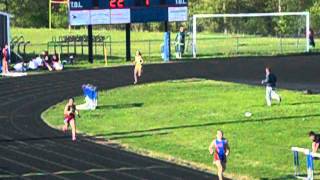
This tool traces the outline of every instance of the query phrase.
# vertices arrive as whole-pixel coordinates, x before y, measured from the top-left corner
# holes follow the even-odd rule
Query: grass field
[[[217,129],[222,129],[231,146],[231,153],[226,173],[234,179],[240,179],[240,177],[250,177],[247,179],[290,179],[293,172],[293,158],[289,147],[294,146],[309,148],[310,143],[306,133],[311,130],[320,131],[315,125],[319,122],[319,111],[320,95],[305,95],[299,92],[284,90],[279,91],[283,98],[283,103],[269,108],[265,106],[264,95],[264,88],[238,84],[196,79],[178,81],[170,81],[159,83],[125,87],[102,92],[99,95],[99,106],[97,110],[89,112],[82,112],[82,118],[77,120],[78,130],[84,133],[116,141],[124,145],[128,145],[130,149],[146,151],[161,157],[172,157],[194,163],[199,166],[207,168],[213,171],[212,160],[207,149]],[[49,125],[60,128],[63,122],[63,109],[65,101],[45,111],[43,116]],[[254,115],[248,119],[243,115],[248,111]],[[82,103],[84,97],[77,97],[75,102]],[[315,162],[317,168],[319,163]],[[302,168],[306,167],[302,163]]]
[[[197,36],[197,50],[199,58],[218,57],[243,56],[275,55],[293,53],[300,53],[305,51],[305,38],[285,38],[281,39],[273,37],[264,37],[248,35],[242,36],[217,34],[208,32],[206,33],[199,33]],[[44,50],[47,50],[47,42],[51,41],[53,37],[57,37],[67,35],[86,35],[86,29],[70,30],[66,29],[55,29],[51,30],[47,29],[30,29],[12,28],[12,37],[23,35],[26,41],[31,41],[31,45],[27,46],[27,52],[33,54],[38,54]],[[131,35],[132,45],[132,56],[137,49],[142,51],[145,58],[149,61],[160,61],[160,49],[163,39],[163,32],[135,32],[133,31]],[[113,31],[103,30],[94,30],[94,35],[109,36],[111,37],[111,48],[108,44],[108,53],[111,57],[110,60],[124,62],[125,56],[125,31]],[[191,38],[187,38],[187,45],[185,57],[191,57]],[[101,60],[103,59],[103,49],[98,47],[96,54],[96,59]],[[172,43],[174,40],[176,35],[176,31],[171,34]],[[82,51],[79,46],[76,50],[78,54]],[[172,57],[174,57],[174,45],[172,45]],[[67,52],[67,48],[65,46],[62,50],[65,53]],[[84,55],[87,55],[87,48],[84,48]],[[54,48],[50,48],[50,52],[53,52]],[[71,46],[70,53],[74,51]],[[86,59],[86,56],[79,58],[81,59]],[[318,49],[314,49],[313,51],[318,51]],[[57,49],[58,52],[62,51]]]

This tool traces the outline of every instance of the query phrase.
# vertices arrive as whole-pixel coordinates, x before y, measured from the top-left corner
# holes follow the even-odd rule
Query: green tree
[[[64,4],[57,4],[52,6],[52,27],[57,28],[64,28],[68,27],[68,7]]]
[[[313,3],[314,4],[310,7],[311,19],[311,27],[312,27],[314,31],[320,31],[320,0],[314,0]]]
[[[193,14],[208,13],[246,13],[269,12],[278,12],[279,0],[189,0],[189,12],[190,18]],[[230,32],[256,33],[267,34],[275,31],[273,27],[279,24],[279,19],[273,18],[243,18],[239,19],[233,18],[228,19],[200,20],[198,26],[199,30],[208,31],[206,30],[217,31],[224,31],[225,27]],[[49,0],[9,0],[9,13],[13,14],[12,23],[14,26],[25,27],[48,27],[48,7]],[[319,31],[320,23],[320,0],[281,0],[281,9],[283,12],[288,11],[310,11],[311,13],[312,26],[314,30]],[[53,27],[67,27],[67,19],[66,6],[62,5],[53,7]],[[159,30],[163,29],[161,24],[136,24],[133,28],[140,30]],[[292,27],[296,26],[294,18],[284,18],[285,23],[285,27],[284,31],[297,31]],[[4,10],[3,0],[0,0],[0,9]],[[173,27],[176,28],[180,23],[176,23]],[[112,26],[112,28],[117,28],[123,26]]]
[[[13,15],[12,22],[13,26],[26,27],[43,27],[47,25],[48,23],[48,0],[9,0],[9,13]]]

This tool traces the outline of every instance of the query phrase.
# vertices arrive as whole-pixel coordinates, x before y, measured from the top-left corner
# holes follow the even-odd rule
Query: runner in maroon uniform
[[[76,127],[75,118],[76,114],[80,117],[79,111],[76,109],[76,105],[74,103],[74,99],[72,98],[71,97],[65,107],[64,112],[64,124],[63,131],[66,132],[69,126],[70,125],[72,129],[72,140],[75,141],[76,139]]]
[[[9,72],[8,69],[8,62],[9,58],[8,45],[4,45],[6,46],[2,49],[2,57],[3,55],[2,60],[2,72],[3,74],[7,74]]]

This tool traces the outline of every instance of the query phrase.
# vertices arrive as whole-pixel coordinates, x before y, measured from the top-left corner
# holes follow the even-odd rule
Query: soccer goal
[[[309,52],[310,48],[309,42],[310,16],[309,12],[282,12],[278,13],[251,13],[229,14],[201,14],[193,15],[192,21],[192,54],[194,58],[201,57],[234,56],[267,55],[271,55],[295,53]]]

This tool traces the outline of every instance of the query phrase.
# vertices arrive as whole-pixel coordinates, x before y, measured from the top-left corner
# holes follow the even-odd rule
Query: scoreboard
[[[188,0],[69,0],[69,23],[74,26],[81,25],[113,24],[141,23],[148,22],[154,22],[167,21],[171,22],[182,21],[187,21],[188,17]]]

